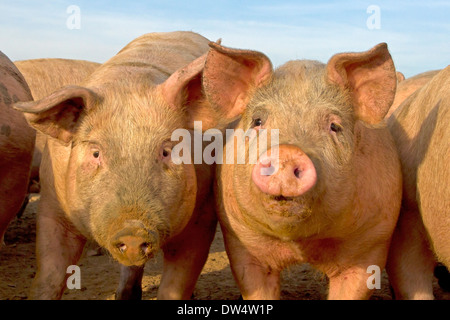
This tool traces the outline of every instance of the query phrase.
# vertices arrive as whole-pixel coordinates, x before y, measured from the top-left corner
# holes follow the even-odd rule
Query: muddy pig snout
[[[115,253],[115,255],[122,264],[127,265],[135,265],[137,266],[142,265],[158,251],[159,247],[159,238],[156,232],[152,232],[142,227],[126,227],[115,234],[111,239],[111,245]]]
[[[270,149],[260,156],[259,160],[254,166],[252,173],[252,179],[258,188],[263,192],[270,195],[277,196],[294,197],[303,195],[315,185],[317,180],[317,174],[314,165],[309,157],[298,147],[291,145],[281,145]]]

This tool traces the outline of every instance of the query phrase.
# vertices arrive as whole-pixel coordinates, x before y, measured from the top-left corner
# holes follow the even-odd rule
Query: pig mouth
[[[294,200],[294,197],[287,197],[280,195],[276,195],[278,196],[270,196],[270,198],[281,203],[283,202],[292,201]]]
[[[123,265],[128,266],[141,266],[145,265],[145,263],[149,260],[146,258],[142,258],[138,260],[131,261],[127,259],[123,259],[120,257],[113,255],[113,256],[117,261]]]
[[[309,218],[312,214],[312,210],[309,204],[304,199],[297,197],[287,197],[280,195],[275,196],[268,196],[263,203],[265,208],[270,215],[290,218],[294,218],[302,220]]]

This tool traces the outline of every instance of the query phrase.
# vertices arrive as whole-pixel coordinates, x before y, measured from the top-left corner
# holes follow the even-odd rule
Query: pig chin
[[[258,229],[262,232],[286,241],[295,241],[302,238],[314,236],[320,228],[322,214],[315,210],[318,189],[311,190],[307,194],[297,197],[288,197],[280,195],[272,195],[264,193],[255,186],[249,191],[253,198],[258,199],[250,205],[248,199],[246,203],[241,203],[246,213],[254,225],[259,225]],[[255,207],[260,209],[255,211]]]
[[[262,204],[266,212],[270,215],[282,217],[295,218],[298,220],[307,220],[312,214],[312,210],[309,202],[301,198],[289,197],[285,197],[281,195],[277,196],[262,194]]]

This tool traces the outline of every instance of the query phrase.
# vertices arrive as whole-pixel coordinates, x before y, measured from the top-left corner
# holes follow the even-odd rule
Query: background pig
[[[13,102],[33,100],[27,84],[20,72],[8,58],[0,51],[0,247],[3,242],[3,236],[8,225],[11,220],[20,209],[24,201],[27,191],[34,145],[35,134],[35,130],[29,127],[23,115],[12,108]]]
[[[26,80],[28,84],[34,99],[39,100],[49,95],[57,89],[70,84],[79,84],[99,66],[99,63],[81,60],[62,59],[53,58],[49,59],[37,59],[17,61],[14,63]],[[39,168],[43,151],[46,141],[46,136],[37,131],[36,137],[35,148],[33,156],[30,180],[30,188],[29,192],[34,193],[39,192],[40,188],[39,183]]]
[[[382,121],[394,98],[397,79],[394,66],[386,44],[380,44],[369,51],[360,53],[344,53],[333,56],[327,65],[314,61],[290,61],[272,73],[270,60],[261,53],[229,49],[215,45],[210,55],[217,56],[215,66],[210,66],[207,59],[204,72],[205,88],[211,90],[211,102],[222,119],[232,120],[243,114],[234,129],[255,129],[259,135],[262,129],[279,129],[279,143],[269,147],[260,144],[256,164],[237,164],[235,148],[227,149],[232,139],[239,139],[236,134],[228,140],[224,153],[230,152],[235,155],[234,164],[224,162],[218,171],[217,188],[218,213],[232,270],[244,299],[277,299],[280,295],[280,272],[290,264],[308,262],[329,276],[329,299],[366,299],[372,292],[368,287],[368,267],[374,265],[384,268],[391,236],[397,220],[401,199],[401,178],[400,165],[393,140]],[[248,155],[250,146],[256,143],[256,137],[250,137],[244,149]],[[263,169],[275,168],[275,173],[267,176]]]
[[[16,61],[14,63],[26,80],[30,88],[32,94],[35,100],[41,99],[51,94],[57,89],[70,84],[79,84],[102,64],[83,60],[62,59],[54,58],[49,58],[47,59],[36,59]]]
[[[65,287],[66,267],[76,264],[87,238],[92,238],[107,249],[116,260],[129,267],[133,276],[133,268],[140,267],[162,248],[164,255],[164,269],[157,298],[190,298],[193,288],[206,259],[215,228],[214,202],[209,199],[213,167],[189,164],[174,165],[171,158],[171,150],[175,143],[171,141],[171,133],[178,128],[189,128],[204,104],[200,80],[209,41],[198,34],[187,32],[146,34],[131,42],[114,57],[100,67],[79,86],[65,87],[34,103],[17,104],[16,108],[24,112],[29,122],[48,137],[41,164],[41,198],[37,224],[37,252],[38,270],[33,283],[32,298],[48,299],[61,297]]]
[[[394,289],[395,297],[399,299],[433,299],[432,283],[433,275],[433,269],[437,260],[443,263],[446,267],[450,267],[450,191],[449,187],[450,177],[450,169],[447,164],[450,157],[450,131],[448,127],[450,120],[450,66],[436,74],[426,85],[419,90],[412,94],[392,115],[388,120],[388,125],[397,145],[402,165],[403,178],[404,182],[402,208],[398,224],[392,242],[387,268],[390,281]]]
[[[437,74],[440,70],[432,70],[434,71],[429,71],[419,74],[407,79],[397,74],[398,82],[394,101],[387,114],[385,118],[389,118],[392,113],[397,109],[400,104],[414,92],[422,87]]]

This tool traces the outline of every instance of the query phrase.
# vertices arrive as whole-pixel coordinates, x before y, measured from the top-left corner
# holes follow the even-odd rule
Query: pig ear
[[[19,102],[14,105],[14,108],[23,112],[30,125],[43,133],[59,140],[65,143],[71,142],[76,125],[81,113],[90,106],[98,102],[99,98],[92,90],[83,87],[75,86],[67,86],[38,101],[23,102]]]
[[[182,108],[186,110],[188,127],[193,129],[193,121],[210,119],[214,118],[211,108],[205,103],[205,97],[202,90],[202,73],[204,69],[207,54],[205,54],[174,73],[163,83],[159,87],[162,93],[164,100],[171,106],[175,108]]]
[[[384,117],[388,111],[394,99],[395,95],[397,78],[393,61],[385,43],[381,43],[368,51],[360,53],[344,53],[333,56],[327,64],[327,76],[328,80],[338,85],[344,89],[349,90],[355,110],[355,113],[358,118],[368,123],[373,124],[380,122]]]
[[[398,71],[396,73],[397,83],[399,83],[405,80],[405,78],[404,74]]]
[[[216,116],[223,121],[230,122],[234,120],[243,113],[251,97],[254,90],[268,82],[273,72],[272,65],[268,57],[262,53],[255,51],[227,48],[217,43],[210,42],[211,49],[208,54],[203,75],[203,82],[204,92],[216,113]]]
[[[226,48],[216,43],[211,42],[209,52],[173,74],[160,86],[165,101],[174,107],[185,108],[188,116],[188,127],[193,128],[193,121],[202,121],[203,131],[216,126],[219,122],[224,124],[232,121],[243,112],[254,88],[262,85],[269,79],[272,73],[272,66],[270,61],[266,56],[259,52]]]
[[[206,53],[192,62],[188,65],[178,70],[169,77],[165,82],[160,85],[164,99],[173,107],[182,107],[189,103],[195,102],[201,94],[201,73],[203,69],[206,57]]]

